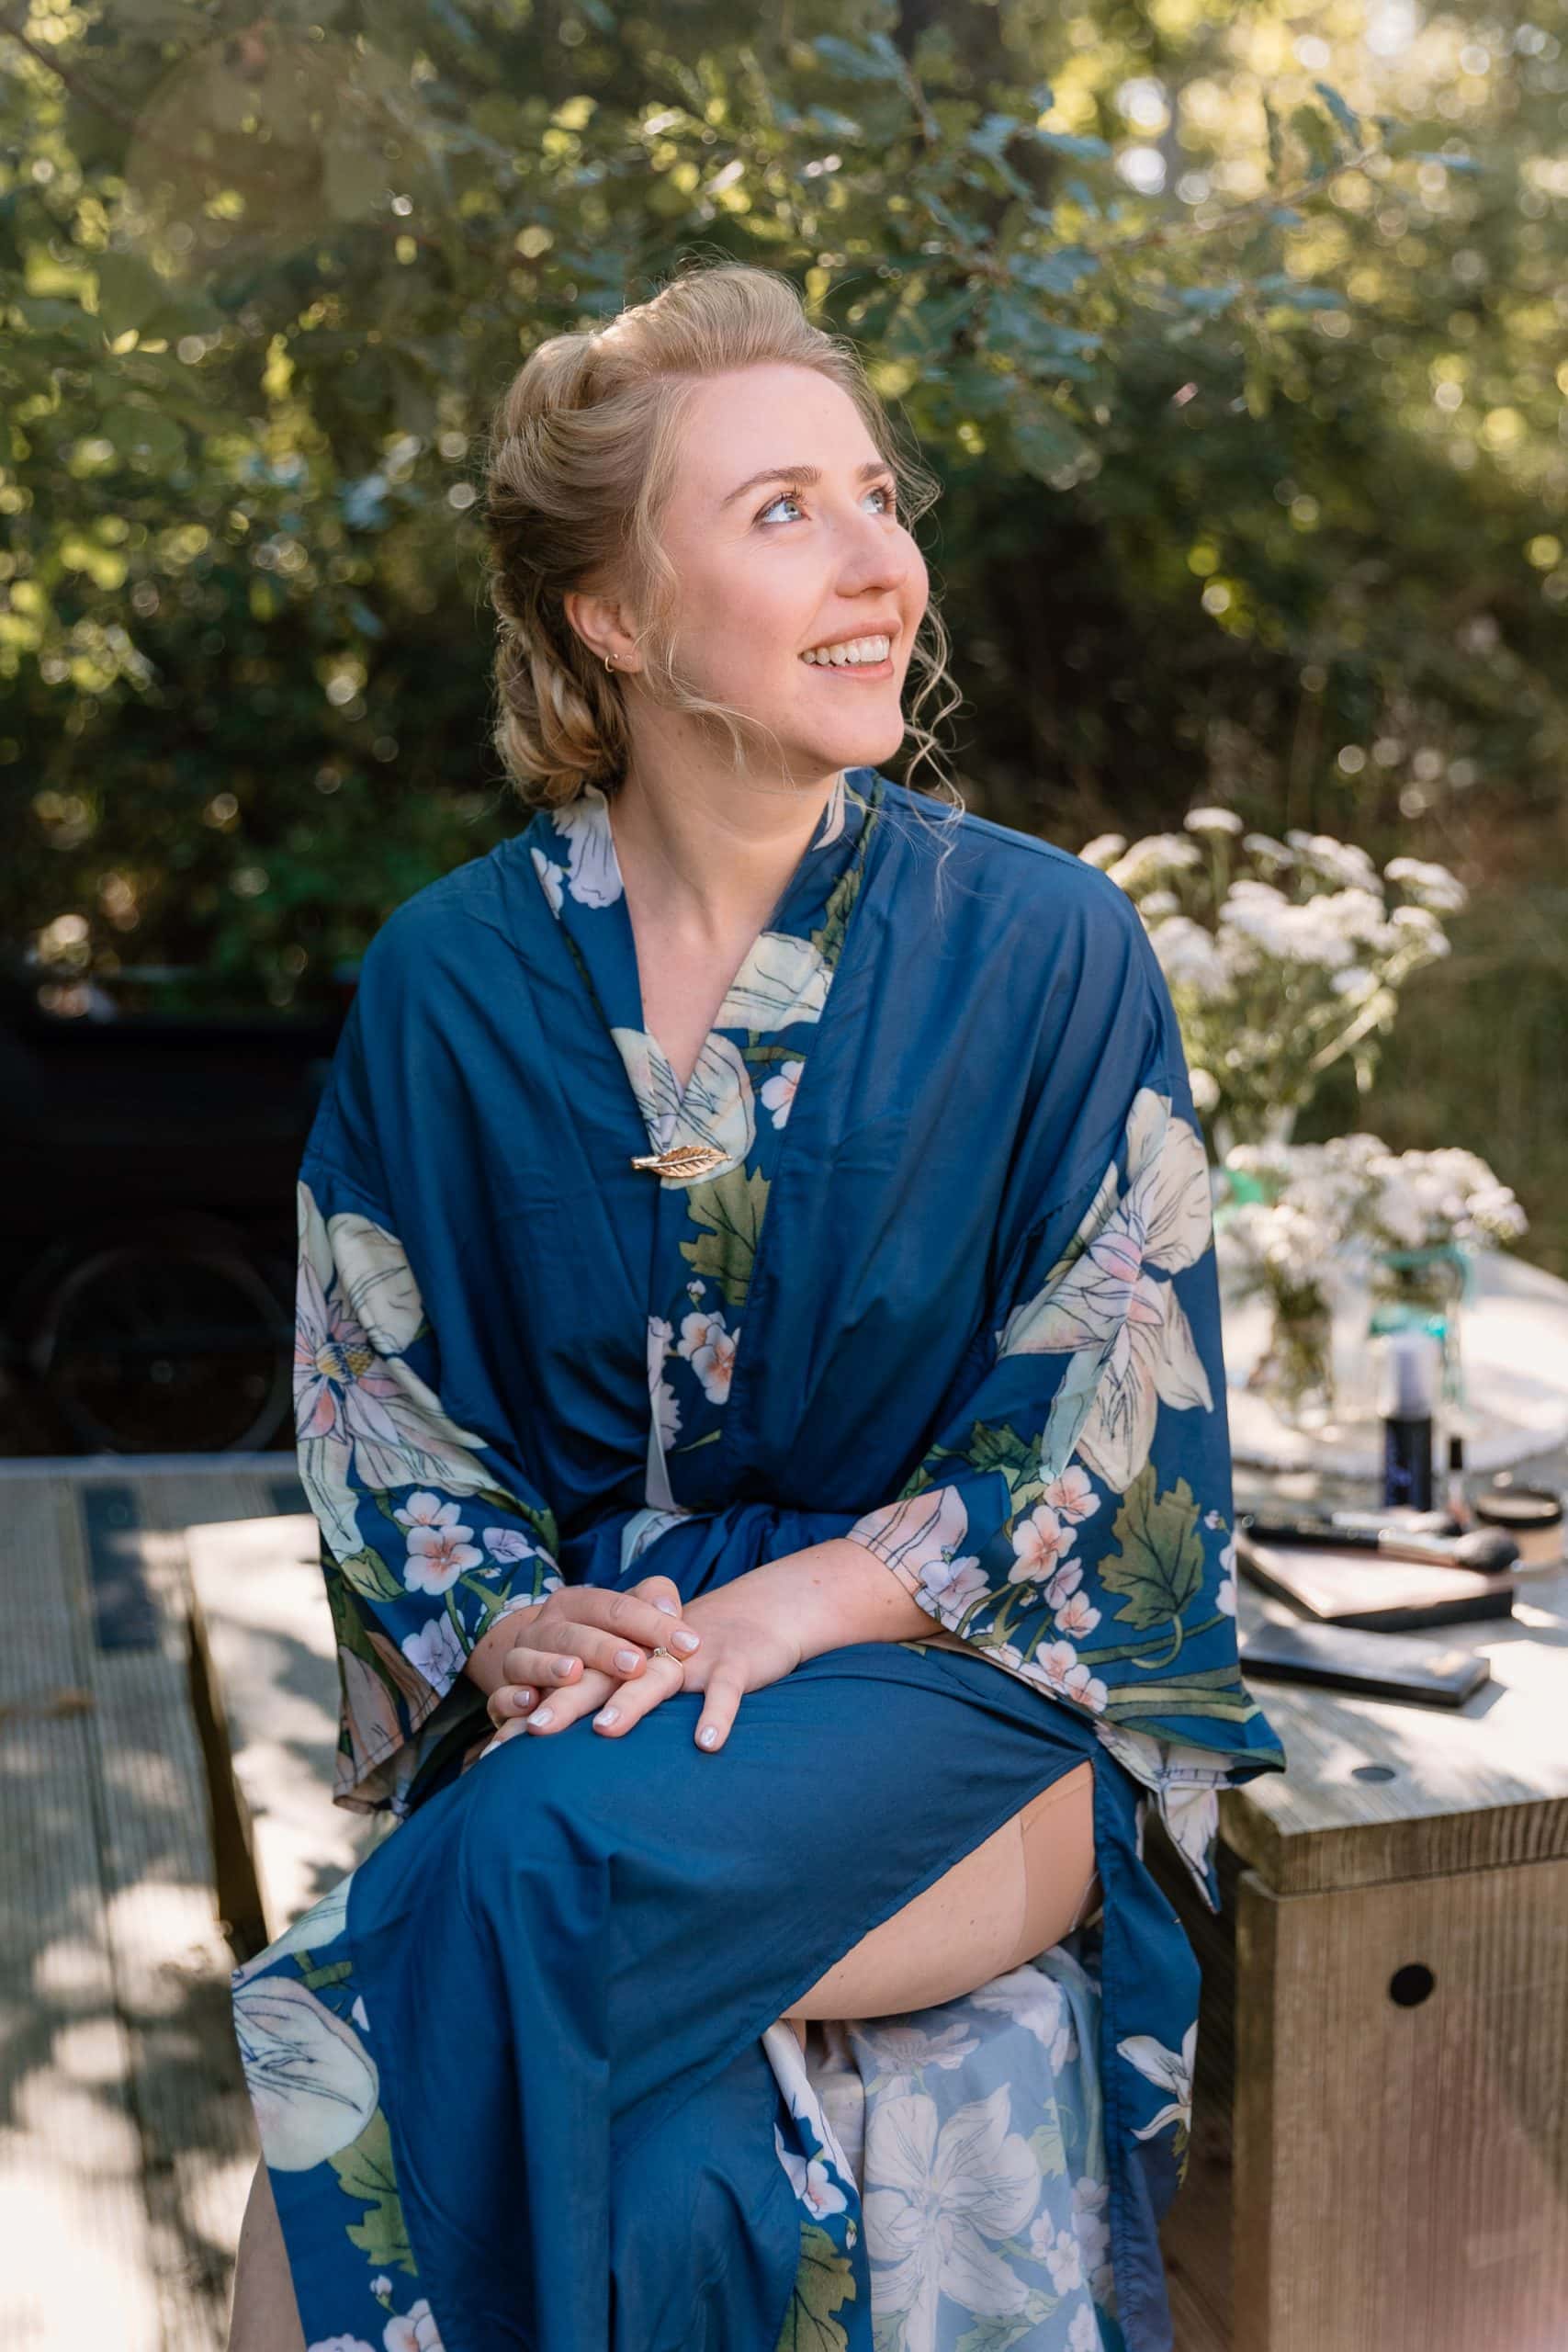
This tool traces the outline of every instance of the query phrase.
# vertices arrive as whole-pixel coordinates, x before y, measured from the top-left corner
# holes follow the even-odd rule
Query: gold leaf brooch
[[[682,1144],[655,1154],[634,1157],[630,1163],[634,1169],[649,1170],[661,1176],[683,1181],[696,1179],[708,1173],[724,1162],[728,1155],[711,1145]]]

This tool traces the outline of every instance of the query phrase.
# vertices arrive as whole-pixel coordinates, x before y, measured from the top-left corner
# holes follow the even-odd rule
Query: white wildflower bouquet
[[[1364,1162],[1364,1193],[1357,1223],[1375,1247],[1390,1252],[1419,1252],[1480,1242],[1507,1243],[1527,1229],[1528,1217],[1514,1193],[1479,1156],[1459,1147],[1393,1153],[1381,1147]]]
[[[1350,1055],[1361,1092],[1371,1088],[1380,1046],[1397,1012],[1399,989],[1415,970],[1450,952],[1442,920],[1466,905],[1465,887],[1445,866],[1397,856],[1379,871],[1365,850],[1327,836],[1292,829],[1281,840],[1244,829],[1240,817],[1223,807],[1190,809],[1180,831],[1149,835],[1131,843],[1116,833],[1095,837],[1078,854],[1108,873],[1136,904],[1169,985],[1188,1055],[1196,1107],[1212,1123],[1217,1148],[1277,1134],[1309,1100],[1324,1069]]]

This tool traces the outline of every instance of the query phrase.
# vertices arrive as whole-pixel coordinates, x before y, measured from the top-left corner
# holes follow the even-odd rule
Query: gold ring
[[[665,1645],[661,1645],[656,1646],[650,1653],[651,1657],[665,1657],[674,1658],[676,1663],[683,1663],[677,1654]]]

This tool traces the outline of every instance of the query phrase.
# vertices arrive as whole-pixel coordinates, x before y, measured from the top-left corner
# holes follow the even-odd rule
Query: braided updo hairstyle
[[[785,363],[818,369],[850,396],[899,485],[900,505],[911,525],[941,493],[937,480],[898,448],[889,419],[852,342],[813,325],[794,284],[783,274],[749,264],[698,264],[604,326],[553,335],[529,355],[491,417],[484,470],[487,590],[497,617],[494,743],[517,795],[527,808],[564,806],[589,782],[612,794],[625,775],[631,747],[621,686],[565,616],[567,594],[619,587],[642,614],[643,686],[669,707],[714,720],[729,733],[738,772],[754,718],[700,695],[675,659],[678,580],[659,539],[659,525],[675,478],[682,424],[698,386],[712,376],[752,365]],[[935,740],[914,714],[949,677],[947,631],[930,604],[910,651],[923,676],[906,722],[920,757],[938,760]]]

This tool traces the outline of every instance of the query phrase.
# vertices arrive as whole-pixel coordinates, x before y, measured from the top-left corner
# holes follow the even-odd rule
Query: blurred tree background
[[[823,323],[851,334],[945,492],[919,529],[965,702],[943,732],[952,775],[974,809],[1074,848],[1106,829],[1135,835],[1217,799],[1272,834],[1298,825],[1453,866],[1472,892],[1450,959],[1414,983],[1369,1099],[1336,1072],[1300,1133],[1372,1125],[1394,1147],[1461,1142],[1483,1152],[1531,1213],[1528,1254],[1567,1273],[1564,775],[1568,724],[1568,27],[1562,11],[1171,0],[1057,8],[1038,0],[784,0],[755,15],[698,0],[627,9],[592,0],[0,0],[0,952],[27,956],[51,1002],[312,1008],[394,904],[521,822],[488,741],[490,628],[479,589],[479,440],[491,401],[537,341],[652,293],[685,259],[729,255],[788,271]]]

